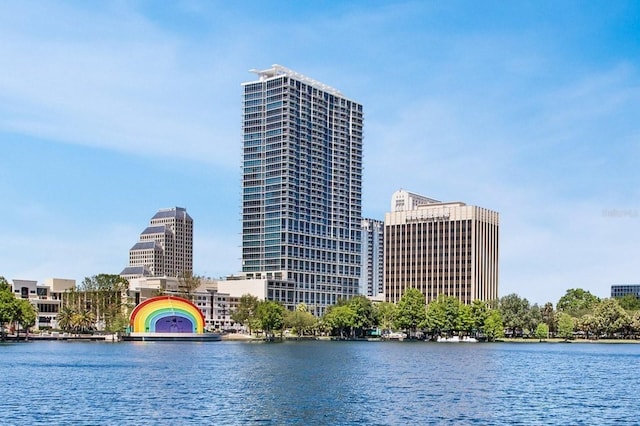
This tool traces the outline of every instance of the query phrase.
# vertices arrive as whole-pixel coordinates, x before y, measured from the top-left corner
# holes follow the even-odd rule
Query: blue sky
[[[363,211],[366,217],[383,218],[395,190],[402,188],[445,201],[461,201],[501,212],[500,296],[514,292],[536,303],[555,302],[570,288],[582,287],[601,297],[608,297],[612,283],[640,283],[638,255],[640,236],[640,4],[636,2],[436,2],[414,1],[232,2],[196,1],[38,2],[0,1],[0,274],[10,279],[82,278],[100,273],[118,273],[128,263],[128,251],[159,207],[184,206],[194,219],[194,273],[216,277],[240,271],[241,83],[256,77],[247,70],[281,64],[332,86],[365,106]]]

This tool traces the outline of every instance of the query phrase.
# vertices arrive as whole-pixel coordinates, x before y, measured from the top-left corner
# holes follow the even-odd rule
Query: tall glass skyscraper
[[[263,70],[252,70],[259,78],[243,85],[242,271],[247,278],[268,278],[268,299],[280,301],[290,308],[303,301],[317,315],[322,314],[326,306],[335,304],[338,298],[348,298],[358,294],[361,260],[361,207],[363,116],[362,105],[345,97],[337,90],[279,65]]]

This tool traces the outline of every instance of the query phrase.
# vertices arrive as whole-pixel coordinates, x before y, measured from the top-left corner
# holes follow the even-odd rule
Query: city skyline
[[[187,2],[167,3],[58,2],[29,5],[16,2],[0,4],[0,194],[5,205],[0,215],[0,274],[10,279],[85,278],[100,273],[118,273],[127,262],[127,253],[150,211],[173,205],[185,207],[198,223],[194,236],[194,273],[215,278],[241,271],[241,83],[252,78],[248,70],[278,63],[332,86],[363,105],[366,121],[363,148],[363,217],[383,220],[391,194],[401,188],[439,199],[479,205],[501,213],[500,296],[515,292],[534,303],[555,302],[570,288],[585,288],[600,297],[608,297],[612,283],[636,283],[640,274],[635,261],[640,233],[640,213],[637,164],[640,96],[640,47],[637,42],[640,6],[632,2],[582,4],[578,2],[450,4],[414,2],[374,3],[359,1],[342,4],[236,4]]]

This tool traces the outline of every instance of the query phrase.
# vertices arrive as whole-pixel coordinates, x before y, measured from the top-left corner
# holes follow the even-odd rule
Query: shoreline
[[[309,341],[342,342],[348,341],[357,342],[405,342],[416,343],[420,342],[425,343],[443,343],[456,344],[449,342],[440,342],[410,339],[357,338],[355,339],[345,339],[334,336],[306,336],[302,337],[290,336],[281,338],[277,336],[273,340],[251,334],[230,333],[228,334],[220,334],[219,341],[228,342],[264,342],[271,341],[282,342]],[[47,341],[76,342],[119,342],[123,340],[122,336],[118,337],[114,335],[47,335],[29,334],[27,340],[25,335],[21,335],[17,340],[15,335],[5,335],[5,340],[0,343],[32,342]],[[640,339],[580,339],[566,340],[559,338],[542,339],[528,338],[504,338],[498,339],[494,342],[477,342],[481,344],[503,343],[512,344],[630,344],[640,344]],[[470,344],[466,342],[456,342],[460,344]]]

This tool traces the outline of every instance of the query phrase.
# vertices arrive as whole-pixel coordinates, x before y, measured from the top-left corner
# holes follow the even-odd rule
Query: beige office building
[[[385,233],[384,280],[386,301],[398,302],[407,288],[417,288],[425,295],[427,304],[441,294],[456,297],[466,305],[476,299],[487,301],[498,299],[498,281],[499,213],[487,209],[458,202],[442,202],[402,191],[397,191],[392,198],[392,211],[385,214]]]
[[[159,210],[152,218],[148,227],[140,235],[139,240],[129,251],[129,264],[120,274],[123,278],[132,279],[143,277],[179,277],[193,272],[193,220],[183,207],[174,207]]]

